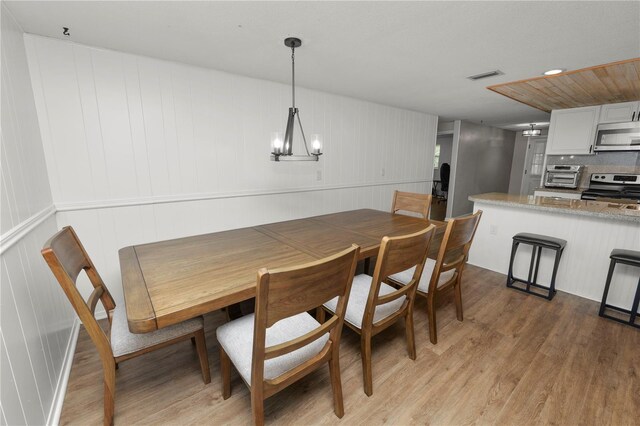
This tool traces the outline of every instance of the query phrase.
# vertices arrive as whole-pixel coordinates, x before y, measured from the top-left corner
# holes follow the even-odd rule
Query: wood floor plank
[[[268,424],[339,424],[346,425],[417,424],[450,425],[477,424],[532,425],[537,424],[636,425],[640,414],[640,331],[597,316],[598,303],[559,292],[551,302],[506,288],[504,275],[469,265],[463,278],[464,322],[457,321],[450,294],[443,298],[438,305],[438,345],[429,343],[425,301],[418,298],[415,315],[417,359],[413,361],[407,357],[403,325],[399,323],[377,336],[373,342],[373,396],[364,395],[359,336],[344,328],[340,356],[345,412],[342,420],[334,416],[328,368],[323,368],[265,401],[265,419]],[[194,347],[187,341],[123,363],[117,371],[115,423],[130,425],[252,424],[249,393],[236,371],[232,371],[232,397],[222,400],[219,357],[214,330],[226,320],[220,311],[204,317],[212,380],[209,385],[203,385]],[[81,329],[61,418],[62,425],[97,425],[102,423],[102,378],[99,357],[85,331]]]

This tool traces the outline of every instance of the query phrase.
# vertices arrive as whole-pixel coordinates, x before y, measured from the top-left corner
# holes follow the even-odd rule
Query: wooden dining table
[[[330,255],[356,244],[361,247],[360,260],[376,255],[383,237],[403,235],[419,231],[433,223],[438,227],[432,243],[429,256],[435,259],[446,223],[369,209],[361,209],[244,228],[126,247],[119,251],[122,280],[129,328],[132,333],[145,333],[175,324],[255,297],[257,272],[261,268],[274,269],[307,263]]]

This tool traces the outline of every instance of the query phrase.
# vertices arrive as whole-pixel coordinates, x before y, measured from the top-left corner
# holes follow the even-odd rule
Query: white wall
[[[40,255],[43,242],[57,230],[38,123],[21,29],[2,3],[1,23],[2,65],[1,73],[2,109],[1,169],[0,230],[0,374],[2,378],[0,392],[0,424],[44,424],[50,416],[63,374],[65,355],[72,336],[72,325],[75,317],[63,293]]]
[[[454,130],[454,146],[453,153],[456,157],[452,162],[452,168],[453,182],[450,186],[447,209],[447,217],[454,217],[470,213],[473,209],[473,203],[468,200],[468,196],[491,192],[508,192],[511,165],[513,154],[515,136],[514,132],[464,121],[460,121],[458,143],[456,144],[456,135]]]
[[[307,134],[320,133],[324,138],[324,154],[318,163],[277,163],[269,161],[270,133],[284,128],[290,95],[290,86],[145,57],[104,50],[36,36],[25,37],[54,201],[59,210],[58,225],[73,224],[120,304],[122,300],[117,250],[128,245],[362,207],[389,210],[393,189],[430,192],[437,117],[299,88],[295,96]],[[294,151],[303,153],[299,141]]]

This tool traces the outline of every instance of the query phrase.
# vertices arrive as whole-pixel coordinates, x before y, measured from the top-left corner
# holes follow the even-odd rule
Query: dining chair
[[[383,237],[378,254],[373,276],[361,274],[354,277],[345,316],[346,325],[361,335],[361,353],[363,370],[364,392],[370,397],[373,392],[372,375],[371,342],[372,337],[391,326],[399,319],[404,319],[407,343],[407,350],[410,358],[415,361],[416,355],[413,322],[413,308],[417,283],[426,261],[430,243],[436,226],[430,225],[426,229],[409,235],[394,237]],[[414,273],[408,284],[399,289],[395,289],[384,282],[389,275],[405,270],[414,267]],[[333,299],[323,305],[323,309],[333,313],[340,310],[339,300]],[[324,310],[320,308],[317,312],[318,320],[323,322]]]
[[[428,219],[432,200],[432,195],[430,194],[403,192],[396,190],[394,194],[392,206],[392,213],[396,213],[399,211],[404,211],[419,214],[423,219]]]
[[[86,329],[99,354],[102,363],[104,378],[104,415],[103,420],[105,425],[112,425],[114,421],[115,387],[115,372],[119,363],[157,349],[188,339],[195,343],[199,359],[202,376],[205,384],[210,383],[210,372],[202,317],[187,320],[181,323],[144,334],[134,334],[129,331],[127,322],[126,309],[115,303],[110,293],[72,227],[68,225],[55,234],[45,243],[41,253]],[[94,288],[86,302],[76,286],[77,279],[83,269]],[[99,300],[107,313],[109,327],[106,333],[97,321],[94,312]]]
[[[454,289],[457,319],[463,322],[463,313],[461,283],[463,270],[466,263],[469,250],[482,213],[479,209],[475,214],[453,219],[448,221],[436,260],[428,258],[417,287],[417,295],[426,297],[429,324],[430,343],[437,344],[436,310],[436,301],[440,294],[452,288]],[[411,283],[415,271],[411,268],[390,276],[389,281],[394,285],[405,286]]]
[[[296,267],[268,270],[264,268],[258,271],[255,312],[220,326],[216,332],[220,348],[223,399],[228,399],[231,394],[230,372],[232,363],[241,377],[250,389],[253,418],[256,425],[264,424],[264,400],[315,370],[328,363],[333,393],[334,412],[340,419],[344,413],[339,361],[339,347],[346,306],[360,249],[356,244],[352,247],[327,258]],[[329,320],[321,324],[307,312],[334,298],[338,301],[335,313]]]

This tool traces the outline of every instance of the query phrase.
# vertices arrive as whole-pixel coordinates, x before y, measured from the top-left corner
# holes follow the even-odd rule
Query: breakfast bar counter
[[[484,210],[469,256],[469,263],[507,275],[513,235],[523,232],[546,235],[566,240],[567,244],[560,262],[556,283],[556,289],[597,301],[601,300],[608,270],[610,252],[616,248],[621,249],[640,250],[640,212],[637,205],[595,201],[560,199],[549,197],[522,196],[497,193],[489,193],[468,197],[474,204],[474,210]],[[609,297],[610,304],[630,309],[638,279],[638,269],[627,266],[615,270],[614,282]],[[531,247],[523,246],[518,251],[514,264],[515,276],[526,278],[530,261]],[[549,284],[553,263],[553,251],[543,250],[540,267],[539,282]]]
[[[487,193],[468,197],[469,200],[478,203],[500,206],[504,206],[551,212],[595,217],[614,220],[629,221],[640,224],[640,204],[628,204],[621,202],[609,202],[586,200],[581,200],[552,197],[541,197],[521,195],[516,195],[500,193]]]

